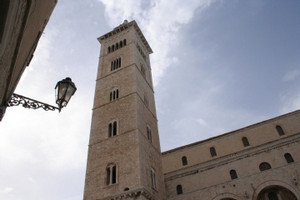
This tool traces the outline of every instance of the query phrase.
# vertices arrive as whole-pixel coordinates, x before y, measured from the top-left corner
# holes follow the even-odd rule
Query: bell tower
[[[152,50],[140,29],[135,21],[127,22],[126,20],[120,25],[98,39],[101,44],[101,48],[94,101],[89,144],[87,167],[84,194],[84,200],[121,199],[154,199],[161,200],[165,199],[165,188],[162,170],[160,145],[158,131],[153,87],[149,54],[152,54]]]

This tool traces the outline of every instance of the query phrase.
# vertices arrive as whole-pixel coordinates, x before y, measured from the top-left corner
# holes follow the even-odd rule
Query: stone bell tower
[[[149,57],[152,51],[142,32],[135,21],[128,22],[125,19],[124,23],[115,28],[108,33],[98,38],[101,45],[101,49],[94,101],[89,145],[87,167],[84,194],[84,200],[121,199],[154,199],[161,200],[165,199],[165,187],[161,164],[161,155],[153,88],[150,62]]]

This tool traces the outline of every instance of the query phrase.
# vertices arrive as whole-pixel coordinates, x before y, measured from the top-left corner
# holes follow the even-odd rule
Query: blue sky
[[[97,38],[122,23],[124,19],[136,20],[154,52],[151,56],[161,147],[163,151],[218,135],[295,110],[300,108],[300,1],[260,0],[245,1],[239,0],[226,1],[222,0],[172,1],[154,0],[150,1],[134,0],[60,0],[57,5],[40,41],[31,64],[26,70],[16,90],[17,93],[54,105],[54,89],[56,82],[68,76],[72,78],[78,89],[68,106],[61,113],[39,110],[30,110],[19,107],[8,108],[0,126],[0,199],[13,200],[26,199],[47,200],[75,200],[82,199],[84,183],[91,115],[100,47]]]

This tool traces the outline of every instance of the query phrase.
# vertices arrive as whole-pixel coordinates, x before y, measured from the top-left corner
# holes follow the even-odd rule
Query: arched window
[[[116,50],[115,49],[115,46],[113,44],[112,46],[112,51]]]
[[[264,171],[270,169],[271,169],[271,165],[268,163],[266,162],[264,162],[260,164],[259,167],[260,171]]]
[[[110,101],[112,101],[119,98],[119,90],[117,88],[113,88],[110,93]]]
[[[183,192],[182,185],[177,185],[176,187],[177,195],[183,194]]]
[[[106,169],[106,184],[109,185],[116,184],[117,182],[117,166],[113,164],[109,165],[108,165]]]
[[[124,46],[126,46],[126,39],[124,39],[123,42]]]
[[[217,156],[216,149],[214,147],[210,147],[210,153],[212,157]]]
[[[118,129],[118,125],[117,121],[113,121],[109,123],[108,128],[108,137],[112,137],[117,135]]]
[[[108,49],[108,53],[112,52],[111,51],[111,47],[109,45]]]
[[[287,163],[291,163],[295,161],[294,160],[292,156],[290,155],[292,154],[286,153],[285,152],[284,156],[286,160]]]
[[[147,137],[150,142],[152,142],[152,134],[151,129],[148,125],[147,128]]]
[[[235,170],[230,170],[230,175],[232,180],[235,179],[237,179],[238,178],[237,174]]]
[[[116,51],[119,47],[119,44],[117,43],[115,45],[116,47]]]
[[[112,61],[111,62],[111,71],[113,71],[121,67],[121,57],[117,58]]]
[[[246,147],[250,145],[248,140],[247,137],[243,137],[242,140],[244,147]]]
[[[187,158],[188,157],[184,156],[182,158],[182,165],[184,166],[188,164]]]
[[[152,167],[151,169],[151,181],[152,187],[156,189],[157,188],[156,179],[156,172]]]
[[[277,125],[276,128],[277,131],[279,135],[280,136],[286,135],[285,134],[281,126]]]

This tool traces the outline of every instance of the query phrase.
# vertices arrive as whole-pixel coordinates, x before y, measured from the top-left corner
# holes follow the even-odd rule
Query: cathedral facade
[[[296,111],[209,139],[173,149],[162,153],[160,147],[150,61],[149,56],[152,50],[140,29],[135,21],[125,22],[106,34],[98,38],[101,46],[92,117],[84,194],[84,200],[148,199],[155,200],[177,199],[198,200],[300,200],[300,187],[299,183],[300,167],[300,110]]]

